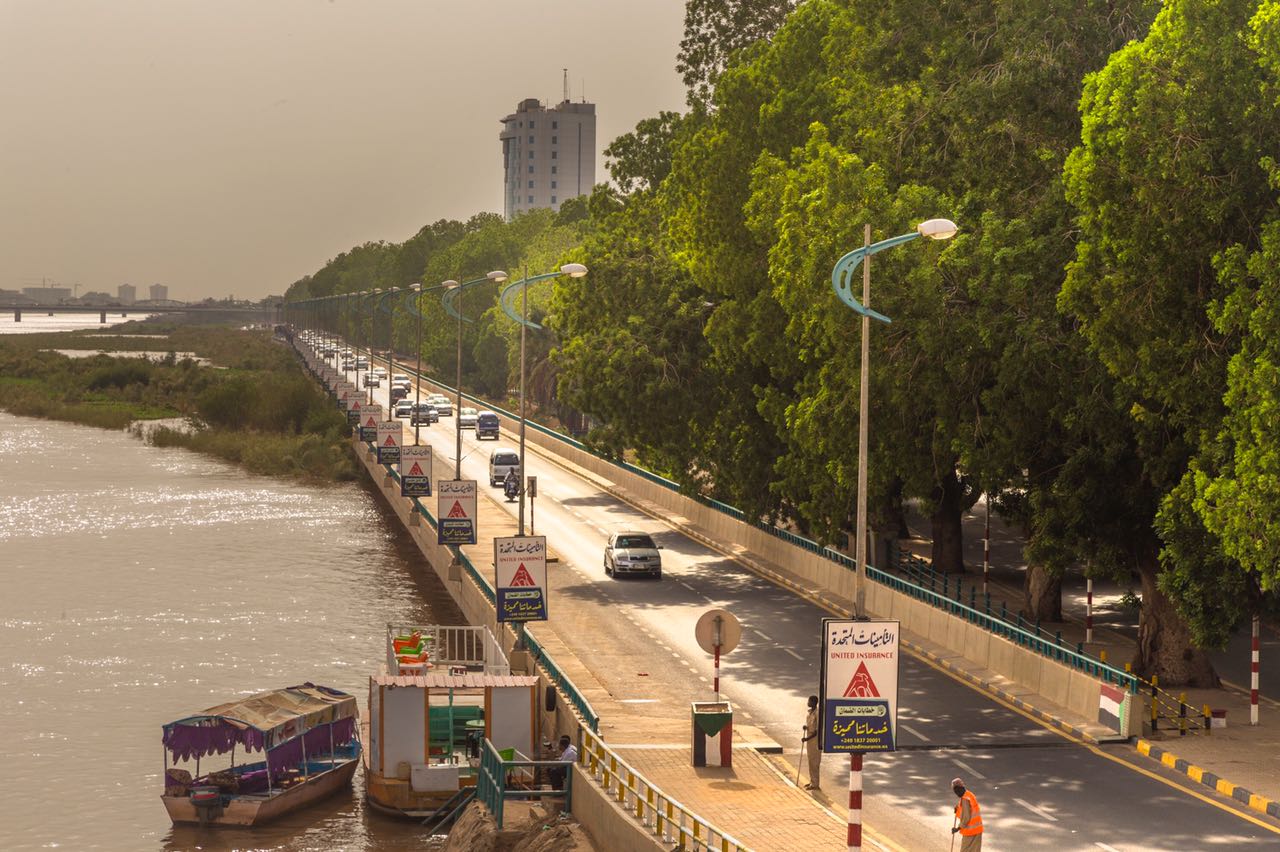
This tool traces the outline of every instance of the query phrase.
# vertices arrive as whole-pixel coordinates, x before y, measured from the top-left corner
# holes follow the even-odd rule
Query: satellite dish
[[[695,638],[700,648],[709,654],[716,654],[718,645],[719,655],[724,655],[736,648],[741,638],[741,625],[737,618],[726,610],[717,608],[706,611],[699,619],[695,627]]]

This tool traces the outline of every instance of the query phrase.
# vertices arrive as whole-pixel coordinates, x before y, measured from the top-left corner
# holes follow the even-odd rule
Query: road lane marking
[[[924,742],[929,742],[931,739],[916,729],[900,721],[899,722],[899,727],[904,730],[910,733],[919,739]]]
[[[1105,852],[1119,852],[1121,851],[1105,843],[1101,842],[1095,842],[1095,846],[1101,849]]]
[[[1057,818],[1042,809],[1031,804],[1020,798],[1014,797],[1013,801],[1032,812],[1051,822],[1058,822]]]
[[[805,659],[793,650],[789,648],[783,648],[782,650],[796,659],[803,662]]]
[[[694,587],[683,581],[677,581],[677,583],[690,591],[695,591]]]
[[[752,629],[756,634],[766,641],[773,641],[772,639],[761,631]]]
[[[966,772],[973,776],[984,780],[987,776],[981,772],[961,761],[953,758],[952,762]]]

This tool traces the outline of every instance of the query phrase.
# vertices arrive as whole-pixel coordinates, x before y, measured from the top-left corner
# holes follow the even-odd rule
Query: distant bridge
[[[37,305],[0,304],[0,313],[13,312],[15,322],[21,322],[24,314],[42,314],[52,316],[56,314],[99,314],[100,324],[106,324],[108,315],[126,318],[131,315],[184,313],[197,314],[215,314],[239,317],[252,317],[267,321],[275,321],[279,313],[279,305],[236,306],[200,304],[173,306],[124,305],[99,306],[85,305]]]

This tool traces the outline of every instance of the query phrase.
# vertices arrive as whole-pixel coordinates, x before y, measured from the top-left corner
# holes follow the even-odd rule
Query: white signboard
[[[376,441],[378,424],[382,422],[382,413],[380,405],[363,404],[360,410],[361,440],[372,443]]]
[[[501,622],[521,622],[547,619],[546,536],[517,536],[494,538],[496,576],[495,577],[497,620]]]
[[[378,422],[376,428],[376,441],[377,459],[379,464],[397,464],[400,459],[400,447],[402,436],[402,424],[397,420]]]
[[[401,496],[410,497],[429,497],[432,493],[431,487],[433,455],[431,446],[427,445],[405,446],[401,448],[399,469],[401,488]]]
[[[437,484],[438,507],[437,518],[438,544],[477,544],[477,483],[473,480],[440,480]]]
[[[896,750],[899,658],[899,621],[861,621],[842,619],[823,619],[822,714],[822,750],[826,753],[862,753],[892,751]]]

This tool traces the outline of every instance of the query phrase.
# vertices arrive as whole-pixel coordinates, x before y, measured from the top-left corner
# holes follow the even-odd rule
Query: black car
[[[408,388],[400,386],[393,386],[390,390],[390,398],[393,403],[402,399],[408,395]]]

